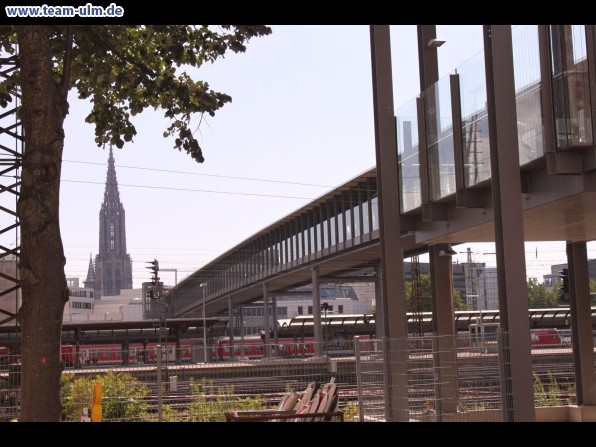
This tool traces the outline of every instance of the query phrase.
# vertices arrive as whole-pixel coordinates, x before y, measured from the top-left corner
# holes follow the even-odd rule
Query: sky
[[[158,259],[161,268],[160,277],[167,285],[181,280],[260,230],[373,167],[376,163],[371,68],[370,33],[368,25],[277,25],[271,35],[250,40],[245,53],[230,55],[191,73],[209,83],[211,88],[231,95],[233,101],[201,124],[199,131],[205,162],[199,165],[187,154],[173,149],[173,142],[161,136],[168,123],[160,111],[146,111],[133,120],[138,130],[134,142],[114,151],[120,198],[126,213],[127,250],[133,261],[133,281],[135,289],[151,277],[148,261]],[[60,226],[67,262],[65,268],[66,277],[86,278],[90,257],[97,255],[99,240],[99,213],[105,188],[108,150],[96,147],[93,126],[84,122],[91,105],[76,99],[76,91],[70,91],[70,112],[65,123],[65,141],[60,199]],[[416,25],[391,25],[395,110],[419,94]],[[437,25],[437,37],[447,42],[439,48],[440,78],[482,50],[482,27],[474,25]],[[550,271],[550,265],[566,262],[563,243],[526,243],[527,274],[540,278]],[[496,263],[492,243],[455,246],[454,262],[466,262],[468,245],[474,262]]]

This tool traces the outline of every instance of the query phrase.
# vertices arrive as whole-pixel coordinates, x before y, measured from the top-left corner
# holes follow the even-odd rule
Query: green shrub
[[[105,375],[98,375],[94,378],[90,377],[75,378],[74,374],[63,374],[61,394],[63,406],[63,421],[80,421],[83,408],[87,407],[91,413],[94,385],[99,382],[102,386],[102,420],[113,421],[139,421],[147,417],[148,404],[145,400],[148,394],[148,387],[128,373],[116,373],[110,369]]]
[[[225,422],[225,412],[236,410],[240,411],[253,410],[262,410],[267,407],[260,396],[254,397],[241,397],[234,394],[234,386],[215,387],[212,380],[202,379],[199,383],[195,383],[192,379],[190,383],[190,388],[193,398],[188,410],[188,420],[192,422]]]

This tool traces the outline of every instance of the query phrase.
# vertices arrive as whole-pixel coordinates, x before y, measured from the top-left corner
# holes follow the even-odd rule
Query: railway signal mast
[[[157,300],[159,307],[159,322],[160,328],[159,332],[160,336],[160,343],[164,343],[167,342],[166,335],[167,337],[166,318],[166,312],[165,300],[161,296],[161,292],[159,273],[159,262],[155,259],[148,262],[152,266],[145,267],[152,270],[152,278],[153,286],[150,295],[151,299]]]

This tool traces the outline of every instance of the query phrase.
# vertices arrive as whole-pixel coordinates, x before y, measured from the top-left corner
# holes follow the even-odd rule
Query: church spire
[[[101,296],[119,295],[121,289],[132,289],[132,262],[130,256],[127,252],[126,241],[125,210],[120,200],[116,175],[115,162],[111,145],[109,151],[108,165],[104,198],[99,215],[99,250],[95,260],[95,298],[100,300]]]
[[[104,194],[104,206],[111,208],[118,207],[120,206],[120,202],[117,179],[116,177],[115,162],[113,154],[112,146],[110,144],[109,153],[107,175],[106,182],[106,186]]]
[[[90,258],[87,276],[86,280],[84,282],[84,287],[90,288],[94,288],[95,286],[95,272],[93,262],[92,255],[90,252]]]

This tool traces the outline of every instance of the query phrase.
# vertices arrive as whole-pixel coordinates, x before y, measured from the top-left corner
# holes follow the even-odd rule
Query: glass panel
[[[322,232],[322,225],[323,224],[319,223],[316,226],[316,251],[321,251],[323,247]]]
[[[429,184],[431,200],[436,200],[451,194],[455,193],[455,178],[454,155],[450,87],[450,79],[447,75],[425,90],[425,118],[426,128]]]
[[[336,231],[335,220],[335,216],[334,216],[329,219],[331,229],[330,234],[331,235],[330,246],[332,246],[336,245]]]
[[[362,234],[366,234],[370,232],[369,216],[369,202],[367,201],[362,204]]]
[[[414,209],[420,206],[421,202],[420,180],[418,146],[418,125],[416,99],[414,98],[396,111],[396,126],[398,158],[398,169],[401,194],[401,199],[400,208],[403,213]]]
[[[304,247],[303,250],[303,256],[307,256],[311,252],[310,247],[310,243],[309,239],[308,228],[301,233],[301,241]]]
[[[361,206],[357,205],[353,208],[354,224],[354,236],[356,237],[361,235],[361,230],[360,232],[361,227],[360,222],[360,207]]]
[[[371,200],[372,224],[372,231],[378,230],[379,228],[378,211],[378,198],[375,192],[375,195]]]
[[[457,69],[460,83],[460,99],[462,120],[464,180],[466,186],[471,186],[490,178],[490,149],[486,103],[487,99],[484,60],[484,53],[480,52],[468,60]]]
[[[315,239],[315,229],[314,227],[310,227],[309,232],[309,248],[308,253],[311,254],[316,252]]]
[[[538,42],[538,25],[519,25],[512,28],[512,33],[516,103],[516,110],[518,125],[518,141],[520,166],[544,155],[542,110],[540,92],[540,64]]]
[[[584,25],[552,25],[551,30],[551,39],[553,78],[553,90],[555,119],[557,138],[557,148],[562,149],[592,145],[592,140],[590,90],[586,52],[585,29]]]
[[[352,232],[351,213],[351,209],[347,209],[345,212],[346,233],[346,240],[350,240],[353,237]]]
[[[340,212],[339,213],[336,217],[338,226],[337,231],[337,243],[342,243],[344,240],[344,223],[343,214],[344,213]]]
[[[330,246],[329,239],[329,222],[328,220],[324,220],[322,224],[322,232],[323,240],[322,238],[323,244],[323,249],[327,248]]]
[[[282,253],[283,257],[282,262],[283,264],[287,264],[289,262],[288,258],[289,244],[289,239],[285,239],[283,244],[283,248]]]

